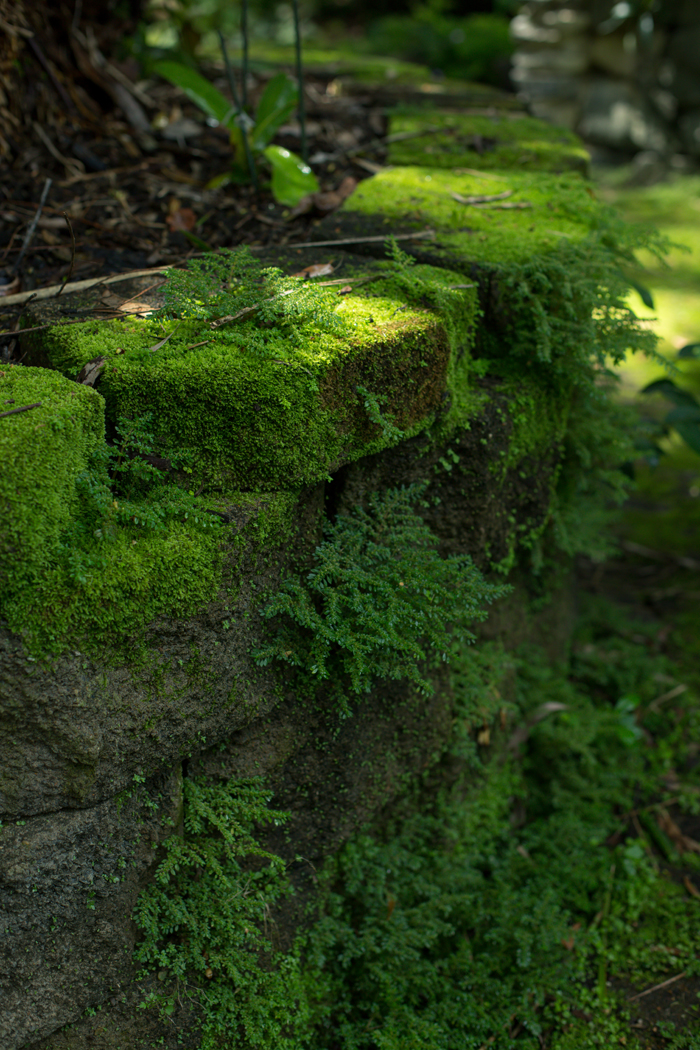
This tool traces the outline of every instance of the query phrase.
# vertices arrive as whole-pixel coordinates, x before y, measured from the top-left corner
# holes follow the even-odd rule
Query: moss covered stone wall
[[[478,118],[438,110],[396,114],[396,127],[410,132],[430,123],[431,150],[397,142],[391,168],[366,181],[327,224],[330,237],[357,237],[353,252],[332,252],[341,279],[325,285],[284,276],[327,259],[327,252],[287,248],[255,265],[237,256],[206,260],[166,287],[161,311],[142,318],[68,324],[52,306],[49,329],[24,336],[24,361],[0,373],[0,404],[28,410],[0,418],[0,617],[0,1043],[9,1050],[220,1046],[207,1026],[223,1002],[238,1018],[233,1047],[306,1047],[291,1036],[303,998],[273,975],[292,973],[294,936],[310,922],[322,865],[363,825],[388,820],[393,805],[422,778],[433,796],[460,777],[475,790],[475,769],[447,758],[470,627],[494,609],[472,651],[494,654],[478,664],[479,698],[458,721],[464,737],[496,756],[508,722],[508,649],[528,639],[546,638],[553,653],[567,646],[567,558],[596,544],[596,512],[620,488],[627,441],[602,383],[607,359],[647,344],[625,302],[622,263],[638,242],[600,207],[582,174],[582,153],[571,136],[505,115],[493,132]],[[148,926],[156,912],[132,910],[154,887],[155,864],[199,834],[182,817],[182,804],[205,783],[211,821],[241,779],[261,776],[286,818],[256,832],[296,894],[260,896],[261,940],[242,940],[236,959],[258,960],[261,976],[239,985],[214,967],[212,943],[196,950],[190,976],[153,961],[148,938],[187,947],[189,937]],[[459,166],[477,141],[488,161]],[[376,234],[422,236],[377,246]],[[205,860],[191,870],[194,883],[209,877]],[[263,863],[249,860],[240,888]],[[222,823],[210,843],[230,841]]]

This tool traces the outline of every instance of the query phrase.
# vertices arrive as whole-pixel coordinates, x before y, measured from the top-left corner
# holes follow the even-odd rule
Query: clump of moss
[[[586,172],[589,158],[579,139],[573,132],[516,112],[496,110],[490,115],[462,113],[431,108],[412,108],[403,107],[391,113],[389,134],[398,138],[390,144],[389,161],[395,165],[458,169],[462,166],[481,170],[503,172],[508,169],[558,172],[567,171]]]
[[[3,464],[0,476],[0,593],[4,599],[13,591],[36,584],[43,568],[51,559],[80,502],[80,480],[104,439],[104,402],[91,388],[77,386],[56,373],[43,369],[8,366],[0,376],[0,411],[12,414],[0,419],[0,458]],[[35,406],[19,413],[15,410]]]
[[[395,443],[380,428],[370,427],[357,386],[387,398],[401,430],[411,434],[430,424],[440,403],[449,357],[449,341],[439,313],[414,297],[398,298],[390,283],[374,282],[368,295],[339,295],[337,286],[330,288],[261,267],[244,252],[209,255],[170,277],[165,289],[165,310],[158,319],[105,322],[50,328],[41,349],[55,366],[73,376],[88,359],[99,355],[106,358],[99,388],[106,401],[109,421],[152,413],[156,445],[162,457],[187,449],[198,488],[272,489],[316,482],[347,461]],[[454,288],[448,324],[454,324],[460,309],[473,313],[473,299]],[[432,284],[446,290],[449,277],[433,275]]]

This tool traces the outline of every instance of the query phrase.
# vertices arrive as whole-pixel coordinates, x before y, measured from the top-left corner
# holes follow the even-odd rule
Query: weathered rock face
[[[468,556],[487,576],[516,585],[479,632],[508,648],[539,637],[554,660],[568,645],[571,597],[565,585],[549,603],[543,600],[543,558],[563,566],[578,540],[561,541],[585,460],[589,472],[615,454],[590,356],[616,349],[595,343],[589,258],[605,258],[594,234],[601,215],[579,172],[586,159],[570,134],[550,135],[535,121],[504,117],[491,150],[481,113],[452,116],[444,108],[434,115],[444,134],[419,168],[413,156],[365,184],[333,220],[332,229],[357,238],[356,255],[333,254],[344,278],[305,314],[304,299],[291,300],[296,313],[262,316],[273,295],[236,316],[220,278],[210,284],[217,317],[182,315],[163,340],[148,317],[51,328],[41,342],[25,338],[26,361],[0,377],[0,390],[36,407],[3,420],[0,536],[0,820],[0,1042],[7,1050],[199,1046],[200,1003],[190,989],[167,1022],[138,1004],[173,979],[166,969],[139,974],[131,957],[137,932],[131,917],[138,894],[152,882],[164,839],[183,832],[183,782],[200,777],[213,785],[262,776],[290,820],[264,833],[265,846],[284,859],[296,896],[277,908],[272,944],[286,952],[318,891],[317,873],[349,836],[383,814],[428,769],[439,791],[443,753],[454,722],[454,687],[447,662],[424,666],[434,688],[425,695],[403,677],[377,676],[369,692],[347,693],[348,709],[339,715],[336,680],[319,682],[291,649],[261,658],[277,627],[265,618],[266,602],[292,579],[302,588],[316,562],[325,524],[349,519],[378,495],[421,483],[419,509],[442,559]],[[454,144],[463,153],[477,143],[484,172],[442,170]],[[289,273],[326,258],[289,249],[277,258]],[[389,264],[376,234],[400,234],[406,251]],[[75,381],[85,364],[97,358],[95,390]],[[501,667],[490,683],[506,697],[509,686]],[[307,295],[309,283],[296,282],[277,293]],[[154,409],[148,433],[139,426],[150,397]],[[523,173],[522,155],[532,156],[536,174]],[[506,727],[502,710],[493,738]]]

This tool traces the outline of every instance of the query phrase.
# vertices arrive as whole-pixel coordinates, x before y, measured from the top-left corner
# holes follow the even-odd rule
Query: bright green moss
[[[476,169],[504,171],[512,168],[517,172],[537,170],[551,172],[571,171],[586,172],[589,158],[587,153],[574,133],[533,118],[505,110],[495,110],[487,115],[444,111],[433,109],[396,110],[390,117],[389,135],[404,135],[412,137],[391,143],[389,157],[390,164],[406,166],[419,165],[453,171],[462,167]]]
[[[0,419],[0,594],[4,596],[19,586],[31,585],[56,549],[61,532],[68,526],[77,504],[76,479],[86,468],[94,451],[104,439],[104,402],[94,390],[72,383],[57,373],[41,369],[8,366],[0,375],[0,413],[40,402],[40,407]]]
[[[436,245],[429,245],[432,255],[444,255],[447,266],[458,260],[483,262],[493,266],[522,262],[535,254],[550,252],[560,246],[563,239],[579,242],[588,234],[601,210],[585,181],[573,173],[557,176],[543,173],[495,172],[484,177],[424,167],[398,167],[384,171],[361,184],[343,206],[342,212],[382,218],[388,232],[395,232],[398,227],[418,230],[430,227],[438,232]],[[475,206],[455,201],[453,193],[467,198],[499,194],[513,191],[507,198]]]
[[[56,367],[72,376],[90,359],[103,355],[107,361],[99,384],[110,421],[152,414],[157,451],[187,464],[198,486],[268,490],[316,482],[347,461],[394,443],[369,418],[358,386],[380,396],[401,432],[413,433],[429,424],[440,404],[449,365],[450,338],[465,341],[475,313],[474,291],[449,287],[461,281],[460,275],[424,269],[419,286],[387,280],[369,283],[367,295],[339,295],[336,288],[321,297],[318,304],[296,309],[294,299],[308,293],[303,281],[292,281],[276,298],[284,301],[284,311],[272,319],[259,309],[217,328],[198,316],[200,300],[189,300],[190,311],[177,318],[98,322],[50,328],[39,350]],[[258,286],[255,293],[260,304],[270,304],[273,298]],[[425,305],[432,300],[444,316]]]

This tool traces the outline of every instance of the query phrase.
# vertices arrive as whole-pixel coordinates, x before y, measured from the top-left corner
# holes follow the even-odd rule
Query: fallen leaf
[[[0,296],[7,296],[16,293],[20,288],[20,279],[18,275],[6,283],[0,283]]]
[[[351,285],[345,285],[339,289],[339,294],[347,294],[353,291],[353,289]]]
[[[89,386],[94,387],[105,366],[106,360],[105,356],[99,356],[87,362],[83,367],[76,378],[76,382]]]
[[[311,278],[329,275],[333,273],[335,268],[333,266],[329,261],[328,263],[310,265],[295,273],[292,276],[296,277]]]
[[[318,191],[303,197],[290,213],[290,219],[305,214],[314,209],[322,214],[326,215],[337,209],[354,191],[358,181],[351,176],[346,176],[335,191]]]
[[[480,730],[477,736],[477,743],[482,746],[488,746],[490,743],[490,729],[486,726]]]
[[[390,894],[387,901],[387,919],[390,919],[394,909],[396,905],[396,898]]]
[[[192,209],[186,207],[184,208],[179,208],[166,216],[166,223],[172,232],[183,231],[191,231],[195,228],[196,222],[196,216]]]

